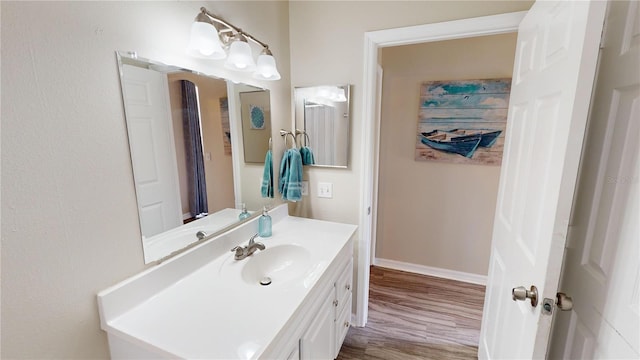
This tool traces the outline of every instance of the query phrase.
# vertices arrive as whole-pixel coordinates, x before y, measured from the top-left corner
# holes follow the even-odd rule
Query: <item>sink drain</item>
[[[264,286],[270,285],[272,281],[270,277],[265,277],[260,280],[260,284]]]

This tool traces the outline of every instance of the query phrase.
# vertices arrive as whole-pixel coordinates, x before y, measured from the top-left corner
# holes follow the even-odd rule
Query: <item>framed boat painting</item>
[[[421,83],[415,156],[416,161],[434,161],[469,164],[501,165],[511,83],[511,78],[496,79],[440,81],[431,81]]]

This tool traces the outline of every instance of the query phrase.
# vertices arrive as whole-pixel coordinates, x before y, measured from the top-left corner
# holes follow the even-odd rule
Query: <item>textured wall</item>
[[[360,192],[359,187],[362,159],[370,154],[360,154],[362,126],[361,112],[362,102],[363,56],[364,32],[385,29],[526,10],[530,7],[531,2],[479,1],[373,1],[369,2],[351,1],[291,1],[290,6],[291,82],[293,87],[353,83],[351,98],[351,126],[349,168],[345,170],[316,168],[307,169],[305,176],[311,183],[311,196],[296,209],[300,214],[315,218],[357,224],[359,219]],[[333,182],[334,199],[316,198],[317,181]]]
[[[414,157],[421,82],[425,81],[500,78],[511,78],[515,49],[516,33],[506,34],[387,48],[382,50],[382,65],[384,72],[381,123],[380,165],[376,257],[409,263],[482,275],[487,275],[493,222],[500,172],[500,166],[455,164],[436,162],[415,161]]]
[[[13,2],[1,1],[2,170],[2,353],[1,358],[108,358],[106,335],[99,328],[95,293],[144,269],[133,182],[115,51],[137,51],[140,56],[220,76],[229,76],[220,65],[186,57],[185,52],[191,22],[203,5],[270,44],[284,78],[270,85],[274,120],[288,122],[290,111],[288,4],[282,2]],[[237,80],[253,83],[252,78],[233,77]]]

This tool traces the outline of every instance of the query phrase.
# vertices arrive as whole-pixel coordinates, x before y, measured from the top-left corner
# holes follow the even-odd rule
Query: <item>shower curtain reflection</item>
[[[185,149],[189,183],[188,187],[190,212],[196,219],[207,215],[208,209],[206,183],[204,165],[200,117],[197,88],[195,84],[186,80],[181,80],[183,107],[183,122]]]
[[[309,101],[305,101],[305,130],[309,137],[309,141],[313,150],[314,162],[320,164],[336,164],[336,139],[340,138],[339,127],[335,126],[334,119],[338,116],[336,107],[324,105]]]

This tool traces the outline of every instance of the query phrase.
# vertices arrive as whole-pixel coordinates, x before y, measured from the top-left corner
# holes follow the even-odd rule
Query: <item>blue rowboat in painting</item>
[[[471,136],[480,135],[481,139],[478,146],[487,148],[493,146],[502,132],[502,130],[479,130],[456,129],[448,131],[461,136],[462,137],[467,136]]]
[[[448,132],[437,130],[429,132],[421,133],[421,142],[426,145],[434,149],[446,152],[458,154],[468,158],[472,157],[482,138],[480,134],[459,136],[450,132]]]

